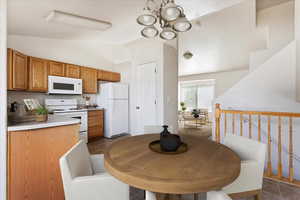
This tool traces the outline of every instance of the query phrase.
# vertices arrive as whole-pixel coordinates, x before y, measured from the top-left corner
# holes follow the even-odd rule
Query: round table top
[[[148,146],[150,142],[159,139],[159,134],[150,134],[148,135],[143,135],[123,138],[112,143],[105,153],[105,167],[108,172],[121,181],[135,187],[146,190],[159,193],[180,194],[184,194],[206,192],[213,190],[218,190],[231,183],[239,176],[241,160],[237,154],[227,147],[204,138],[188,135],[181,136],[183,142],[188,144],[189,149],[186,153],[174,155],[159,154],[150,150]]]

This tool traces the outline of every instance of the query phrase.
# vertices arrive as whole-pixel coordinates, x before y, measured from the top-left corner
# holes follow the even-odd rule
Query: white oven
[[[72,95],[78,94],[82,94],[82,80],[80,79],[69,78],[56,76],[48,76],[48,93],[51,94],[74,94]]]
[[[87,134],[88,128],[88,122],[87,111],[70,111],[66,112],[54,112],[54,115],[57,115],[67,117],[78,119],[80,119],[81,122],[80,127],[80,131],[79,135],[81,140],[84,140],[87,144],[88,140],[88,132]]]

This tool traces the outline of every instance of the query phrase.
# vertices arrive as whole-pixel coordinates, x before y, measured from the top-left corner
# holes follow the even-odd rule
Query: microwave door
[[[61,77],[49,76],[49,89],[48,93],[51,94],[82,94],[82,80],[78,79],[74,79]]]

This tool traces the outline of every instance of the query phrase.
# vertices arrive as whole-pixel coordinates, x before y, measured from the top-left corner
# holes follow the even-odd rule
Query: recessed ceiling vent
[[[112,24],[109,22],[96,19],[87,17],[81,16],[75,14],[54,10],[46,17],[47,22],[59,23],[69,25],[76,27],[79,27],[88,29],[104,31],[112,27]]]

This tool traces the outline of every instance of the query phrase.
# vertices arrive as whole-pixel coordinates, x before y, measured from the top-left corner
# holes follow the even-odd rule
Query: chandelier
[[[160,38],[167,40],[171,40],[176,38],[179,32],[184,32],[189,31],[192,27],[191,21],[188,21],[184,13],[184,9],[182,7],[175,4],[174,0],[161,0],[160,4],[156,3],[155,0],[146,0],[146,4],[141,15],[137,18],[137,22],[144,27],[141,32],[142,36],[149,38],[154,38],[159,34]],[[160,33],[156,26],[157,21],[161,29],[162,29]]]

